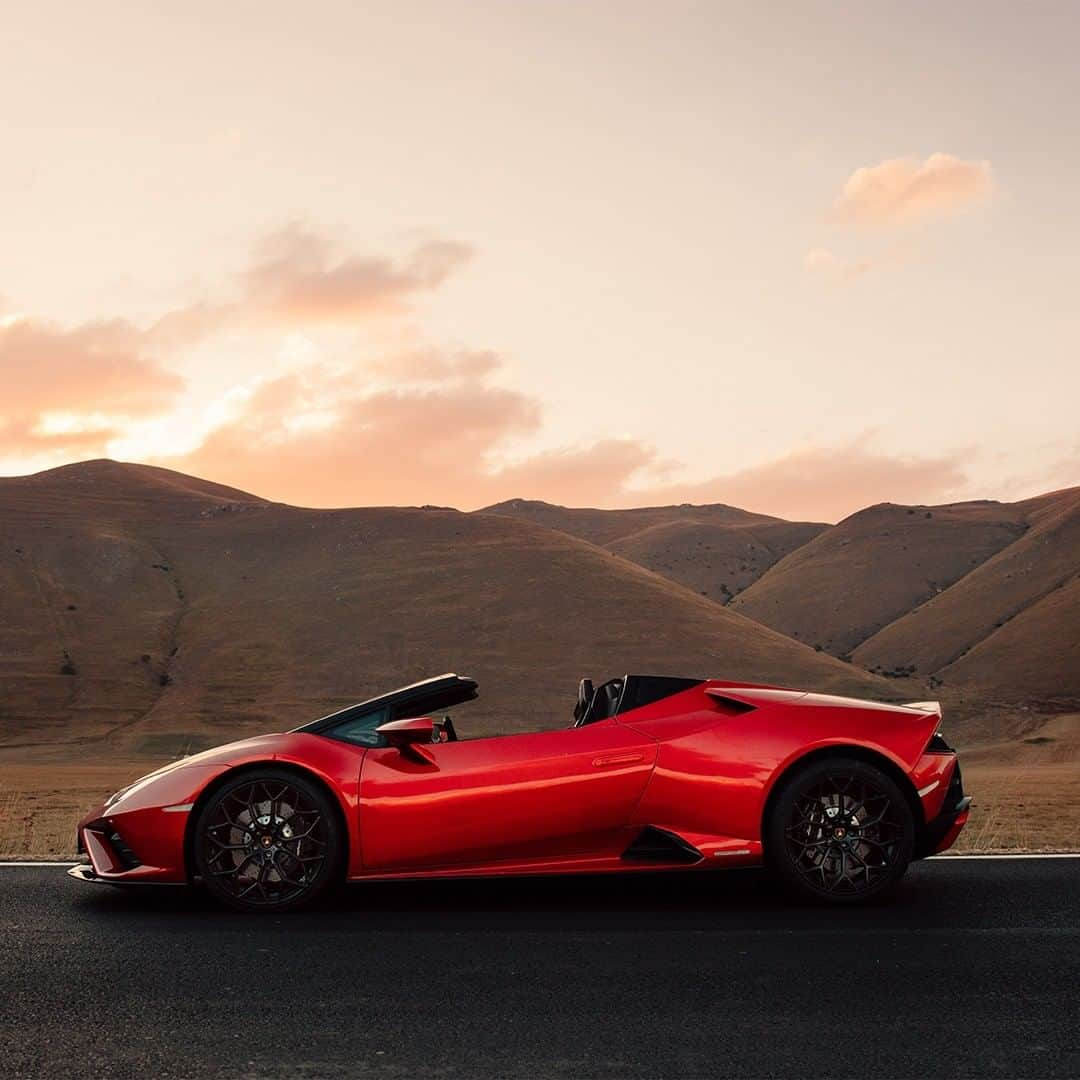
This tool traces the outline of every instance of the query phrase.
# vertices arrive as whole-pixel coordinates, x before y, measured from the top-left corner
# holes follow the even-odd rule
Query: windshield
[[[386,706],[351,718],[333,729],[334,738],[365,747],[379,747],[388,745],[385,738],[375,730],[384,723],[388,722],[390,711]]]

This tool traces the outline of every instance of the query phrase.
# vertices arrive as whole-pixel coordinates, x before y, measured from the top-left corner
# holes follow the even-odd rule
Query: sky
[[[18,475],[97,456],[159,464],[304,506],[451,504],[467,510],[514,496],[596,507],[720,501],[786,517],[834,521],[870,503],[1020,498],[1080,483],[1080,264],[1080,5],[1065,3],[507,2],[56,4],[47,1],[6,8],[0,57],[0,475]]]

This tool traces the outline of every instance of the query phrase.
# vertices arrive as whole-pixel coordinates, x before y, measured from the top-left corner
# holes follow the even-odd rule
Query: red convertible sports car
[[[459,741],[447,711],[478,696],[475,681],[449,673],[349,707],[292,731],[246,739],[173,762],[112,795],[78,826],[78,847],[88,860],[68,871],[82,880],[110,883],[201,883],[221,901],[244,910],[285,910],[308,903],[342,880],[709,868],[763,864],[801,894],[835,903],[853,903],[879,895],[898,882],[909,862],[950,847],[969,816],[956,755],[940,734],[940,709],[935,702],[889,705],[746,683],[628,674],[595,687],[583,679],[571,726],[556,730]]]

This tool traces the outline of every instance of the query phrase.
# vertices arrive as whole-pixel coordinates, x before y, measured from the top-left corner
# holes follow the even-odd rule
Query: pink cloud
[[[495,353],[429,351],[405,353],[379,365],[378,370],[405,380],[390,390],[370,390],[369,367],[359,364],[344,372],[316,365],[261,385],[237,417],[214,431],[196,451],[179,458],[160,459],[160,463],[284,501],[313,506],[436,504],[470,509],[525,493],[568,503],[605,503],[624,489],[626,481],[643,469],[657,470],[655,450],[633,439],[614,439],[546,451],[499,468],[492,463],[508,444],[541,428],[540,404],[528,396],[494,385],[489,378],[503,363]]]
[[[924,458],[890,455],[874,449],[871,435],[866,434],[839,446],[817,446],[795,451],[764,463],[719,476],[699,484],[673,486],[648,493],[675,502],[721,502],[790,519],[836,521],[868,505],[885,501],[904,503],[929,503],[946,501],[964,488],[967,479],[961,454]]]
[[[831,211],[830,219],[837,222],[860,225],[895,224],[954,213],[986,199],[993,191],[994,183],[991,165],[988,161],[966,161],[945,153],[934,153],[921,163],[911,158],[888,159],[874,166],[856,169],[847,180]]]
[[[315,506],[440,504],[469,509],[520,496],[570,505],[617,506],[720,502],[792,519],[835,520],[876,501],[940,503],[962,489],[966,481],[961,455],[921,458],[889,455],[875,449],[870,434],[835,447],[815,446],[695,484],[640,483],[641,478],[661,475],[675,463],[659,461],[654,447],[635,439],[606,439],[544,451],[500,468],[492,464],[510,442],[535,433],[542,423],[539,404],[527,396],[495,386],[487,379],[499,361],[490,353],[476,372],[432,351],[420,366],[425,383],[368,393],[363,367],[343,374],[316,367],[267,383],[253,396],[240,416],[217,430],[191,455],[159,462],[282,501]],[[409,370],[416,357],[405,357],[403,370]]]
[[[148,338],[166,347],[181,347],[228,330],[255,330],[278,327],[353,326],[388,316],[401,316],[418,296],[434,291],[473,256],[469,245],[445,240],[432,240],[419,244],[399,259],[378,255],[341,254],[327,234],[300,223],[292,223],[257,240],[248,265],[228,280],[233,300],[203,300],[163,314],[148,331]]]
[[[254,261],[242,277],[246,288],[245,305],[284,322],[347,322],[372,315],[398,312],[409,297],[438,288],[452,272],[471,257],[472,251],[467,245],[446,241],[432,241],[416,246],[404,259],[396,260],[381,256],[334,256],[333,246],[325,236],[297,223],[264,237],[256,249]]]
[[[94,322],[68,329],[37,320],[19,319],[0,324],[0,373],[5,391],[0,403],[0,440],[5,450],[34,452],[65,449],[71,452],[99,452],[124,420],[155,415],[170,407],[183,386],[183,380],[144,354],[142,336],[138,330],[124,321]],[[63,417],[63,423],[49,427],[48,418]]]
[[[491,351],[411,347],[384,358],[354,358],[350,363],[314,364],[262,383],[192,452],[158,461],[282,501],[319,506],[435,503],[468,509],[519,496],[579,505],[620,506],[667,502],[726,502],[787,517],[835,518],[876,500],[935,501],[964,481],[959,458],[913,459],[882,454],[866,437],[838,447],[814,447],[691,485],[665,481],[678,463],[659,460],[655,448],[637,439],[606,439],[554,448],[501,466],[518,442],[541,429],[542,413],[537,399],[497,384],[502,359]],[[228,303],[207,302],[171,312],[144,331],[124,321],[96,322],[68,328],[30,319],[0,321],[0,368],[6,392],[0,403],[0,449],[9,454],[96,455],[133,420],[156,416],[173,407],[184,380],[160,366],[156,353],[226,330],[357,324],[370,317],[401,316],[417,296],[438,286],[469,256],[467,247],[442,242],[420,245],[401,259],[373,256],[337,256],[326,237],[294,225],[261,242],[248,269],[233,281],[235,298]],[[811,271],[844,274],[847,265],[823,248],[807,259]]]
[[[205,300],[169,311],[144,330],[122,320],[103,320],[69,328],[35,319],[6,319],[0,323],[0,375],[4,376],[5,393],[0,402],[0,449],[12,455],[102,453],[110,439],[122,434],[126,421],[157,415],[172,405],[184,384],[181,378],[161,367],[156,354],[171,353],[224,332],[287,327],[354,326],[373,318],[406,313],[413,298],[437,288],[472,255],[467,245],[438,240],[421,243],[400,258],[338,254],[328,236],[295,223],[265,237],[255,245],[249,266],[229,282],[232,300]],[[482,351],[439,352],[419,350],[399,356],[384,374],[401,381],[481,376],[498,365],[498,359]]]
[[[449,378],[437,385],[368,392],[366,374],[361,366],[343,374],[317,366],[264,384],[250,400],[239,417],[217,429],[196,451],[184,457],[161,460],[164,465],[224,479],[232,485],[304,505],[326,506],[419,503],[466,505],[484,502],[491,482],[487,472],[487,456],[508,439],[536,431],[540,423],[539,405],[524,395],[489,384],[483,376],[455,366],[448,357]]]
[[[641,470],[656,468],[657,458],[655,449],[635,439],[604,439],[590,445],[564,447],[543,452],[500,471],[490,478],[490,502],[517,497],[537,498],[573,505],[603,505],[609,503],[614,494],[621,493],[630,479]]]

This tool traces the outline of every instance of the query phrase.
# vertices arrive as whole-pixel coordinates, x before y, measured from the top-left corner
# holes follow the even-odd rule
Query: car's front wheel
[[[786,885],[802,896],[829,903],[846,904],[863,902],[892,890],[903,875],[912,856],[915,824],[910,804],[894,780],[878,767],[859,759],[837,755],[817,759],[784,781],[772,803],[765,829],[765,853],[768,864]]]
[[[249,911],[286,911],[309,904],[336,882],[342,858],[343,840],[335,809],[320,785],[291,770],[269,767],[240,773],[215,790],[199,812],[195,824],[193,852],[198,874],[213,896],[232,907]]]

